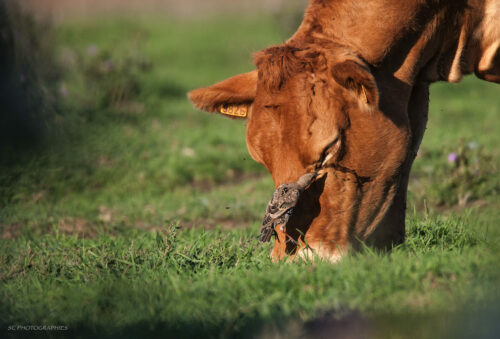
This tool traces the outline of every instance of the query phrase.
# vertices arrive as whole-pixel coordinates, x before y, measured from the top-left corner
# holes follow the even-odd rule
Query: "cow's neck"
[[[347,0],[341,1],[311,0],[303,22],[294,36],[289,40],[289,44],[326,46],[325,42],[331,42],[333,46],[341,46],[367,63],[376,79],[380,97],[380,110],[393,124],[400,133],[399,142],[385,147],[388,151],[401,144],[405,146],[399,166],[379,175],[365,195],[360,197],[355,204],[360,212],[347,209],[345,217],[346,223],[355,221],[361,229],[366,229],[362,236],[366,238],[378,224],[384,225],[386,216],[397,218],[397,223],[404,224],[404,209],[408,177],[396,177],[397,173],[408,173],[425,130],[427,107],[428,83],[439,80],[456,81],[460,79],[461,75],[472,71],[471,53],[464,55],[465,45],[471,46],[471,38],[477,25],[480,10],[471,5],[472,0],[438,1],[411,1],[387,0],[369,1]],[[404,207],[393,205],[403,213],[386,213],[391,209],[395,194],[399,194],[399,203]],[[344,200],[352,204],[354,198],[348,197]],[[395,220],[388,220],[387,224],[394,224]],[[383,200],[376,200],[382,196]]]
[[[393,1],[389,0],[369,1],[322,1],[312,0],[307,10],[303,21],[296,34],[289,40],[299,42],[331,41],[344,46],[367,62],[379,74],[394,76],[394,82],[406,85],[409,96],[413,84],[418,80],[429,82],[440,80],[455,82],[460,80],[463,74],[467,74],[473,71],[474,45],[473,36],[483,12],[483,1],[475,0],[439,1]]]

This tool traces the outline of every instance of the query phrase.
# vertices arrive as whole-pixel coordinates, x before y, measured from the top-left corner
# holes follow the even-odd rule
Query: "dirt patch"
[[[75,234],[82,237],[94,237],[97,232],[96,226],[91,223],[87,220],[83,218],[65,217],[60,220],[58,224],[58,230],[62,233],[69,235],[73,235]]]
[[[0,224],[1,232],[1,238],[4,239],[12,239],[17,237],[20,235],[22,227],[20,224],[14,223],[16,224]]]

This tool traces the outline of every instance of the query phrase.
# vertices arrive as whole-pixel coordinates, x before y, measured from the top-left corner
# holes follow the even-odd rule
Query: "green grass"
[[[499,297],[496,287],[500,281],[499,222],[498,129],[497,87],[469,77],[459,85],[433,84],[429,127],[412,174],[406,243],[387,254],[375,253],[368,249],[333,266],[327,263],[271,263],[268,256],[271,247],[258,243],[257,230],[274,184],[263,168],[251,159],[245,147],[245,123],[195,111],[186,100],[185,91],[252,69],[251,53],[283,39],[270,17],[251,18],[207,19],[201,22],[182,22],[163,19],[139,20],[121,19],[63,24],[57,31],[57,50],[66,75],[60,82],[67,90],[67,97],[58,104],[54,132],[37,150],[24,152],[15,163],[0,163],[0,327],[21,324],[68,325],[70,332],[50,332],[59,335],[141,336],[145,332],[158,335],[185,336],[255,336],[277,334],[300,337],[302,333],[312,335],[322,326],[338,329],[344,318],[378,338],[421,337],[462,335],[479,331],[487,336],[494,321],[480,315],[499,313],[493,304]],[[472,142],[478,145],[466,152],[468,164],[448,164],[447,155]],[[113,96],[120,84],[136,84],[124,102],[102,101],[103,95]],[[110,59],[121,72],[97,73],[98,78],[91,78],[86,70],[98,68]],[[89,55],[89,46],[97,46],[97,56]],[[149,67],[135,67],[144,61]]]
[[[358,310],[369,316],[392,314],[422,314],[457,311],[465,301],[475,306],[495,296],[498,279],[498,259],[485,229],[470,230],[468,219],[410,218],[407,243],[387,255],[366,252],[349,257],[336,266],[326,263],[271,263],[268,258],[268,248],[257,243],[253,230],[192,230],[179,232],[175,226],[157,232],[127,231],[113,237],[103,234],[90,240],[57,233],[40,237],[26,236],[5,244],[0,260],[5,269],[2,273],[2,321],[6,324],[65,324],[75,332],[92,330],[104,335],[113,335],[130,328],[138,330],[144,327],[170,334],[190,336],[204,334],[233,336],[243,330],[261,331],[263,326],[293,319],[307,321],[328,311],[336,311],[340,315],[350,310]]]

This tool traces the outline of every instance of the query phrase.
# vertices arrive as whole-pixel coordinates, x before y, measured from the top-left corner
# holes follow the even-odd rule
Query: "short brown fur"
[[[304,256],[310,252],[334,261],[363,241],[380,248],[387,248],[404,240],[406,193],[410,169],[424,133],[427,120],[429,84],[439,80],[456,82],[470,72],[487,81],[500,82],[500,0],[410,0],[406,1],[392,0],[359,1],[351,0],[311,0],[300,28],[286,43],[268,48],[255,54],[256,71],[239,75],[212,86],[190,92],[189,97],[198,108],[211,112],[218,111],[221,105],[248,105],[247,144],[250,154],[270,171],[276,186],[293,181],[312,169],[325,152],[334,150],[335,155],[326,165],[326,174],[305,191],[285,230],[296,242],[289,242],[280,230],[271,257],[278,259],[291,255]]]

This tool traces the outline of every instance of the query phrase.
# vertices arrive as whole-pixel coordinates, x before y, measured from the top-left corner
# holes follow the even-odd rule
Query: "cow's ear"
[[[241,118],[245,118],[248,110],[255,98],[257,87],[257,71],[253,71],[234,76],[211,86],[197,89],[188,93],[189,98],[196,108],[209,112],[216,112],[233,117]]]
[[[500,83],[500,41],[497,41],[486,48],[484,50],[476,66],[475,71],[476,75],[480,78],[487,81],[493,82]]]
[[[374,78],[368,68],[352,60],[348,60],[334,65],[331,71],[332,75],[337,83],[349,90],[354,91],[361,101],[369,105],[378,106],[378,89]]]

